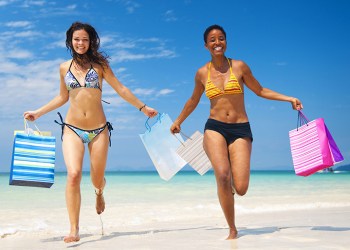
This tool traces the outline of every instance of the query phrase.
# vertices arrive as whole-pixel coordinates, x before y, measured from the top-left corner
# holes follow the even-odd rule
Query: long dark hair
[[[91,62],[96,63],[103,67],[109,67],[109,62],[108,60],[109,56],[104,53],[99,51],[100,43],[100,39],[95,29],[88,23],[74,22],[71,26],[66,33],[66,46],[74,60],[79,64],[82,64],[87,61]],[[72,45],[73,33],[78,30],[84,30],[88,33],[90,42],[88,51],[83,55],[76,53]]]

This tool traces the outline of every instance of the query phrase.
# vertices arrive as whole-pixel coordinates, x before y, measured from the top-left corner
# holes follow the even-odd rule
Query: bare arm
[[[34,111],[27,111],[23,113],[24,118],[33,121],[37,119],[43,115],[55,109],[56,109],[66,103],[69,99],[69,94],[64,81],[64,77],[65,71],[63,66],[61,64],[60,69],[60,90],[59,94],[46,104]]]
[[[247,87],[252,90],[255,94],[261,97],[266,99],[290,102],[292,104],[292,108],[296,110],[299,110],[303,108],[302,104],[300,100],[294,97],[288,96],[285,95],[261,86],[259,82],[256,80],[247,64],[243,63],[245,62],[240,62],[243,75],[243,80]]]
[[[192,95],[187,101],[182,110],[180,114],[174,122],[169,130],[173,133],[179,133],[181,129],[181,125],[184,120],[194,111],[197,106],[204,91],[204,86],[202,83],[199,71],[198,71],[195,77],[195,86]]]
[[[131,92],[129,88],[128,88],[120,82],[114,74],[110,67],[106,67],[103,72],[103,76],[104,78],[118,94],[120,96],[126,101],[144,113],[145,115],[149,117],[153,117],[157,115],[158,113],[156,110],[146,105],[141,101]]]

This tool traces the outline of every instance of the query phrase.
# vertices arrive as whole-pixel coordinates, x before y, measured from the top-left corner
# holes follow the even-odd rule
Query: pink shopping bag
[[[309,121],[301,111],[298,111],[298,123],[296,129],[289,131],[290,144],[293,163],[296,175],[303,176],[308,176],[318,171],[332,166],[336,163],[340,162],[344,159],[332,136],[324,122],[324,118],[319,118],[312,121]]]

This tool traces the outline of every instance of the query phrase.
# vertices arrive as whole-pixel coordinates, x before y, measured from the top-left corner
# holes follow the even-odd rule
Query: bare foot
[[[105,203],[102,191],[101,193],[97,193],[96,191],[96,210],[97,214],[101,214],[104,211],[105,207]]]
[[[230,229],[230,231],[228,237],[225,239],[228,240],[237,239],[238,237],[238,233],[236,229]]]
[[[72,234],[67,235],[69,236],[64,237],[64,242],[67,243],[76,242],[80,240],[80,237],[78,233],[74,234],[70,233]]]
[[[105,182],[103,188],[99,189],[97,189],[95,190],[96,198],[96,210],[97,214],[101,214],[105,209],[105,202],[103,194],[103,190],[106,183],[106,180],[104,179]]]

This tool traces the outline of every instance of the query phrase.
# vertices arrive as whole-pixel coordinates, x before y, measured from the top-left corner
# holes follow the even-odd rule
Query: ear
[[[207,43],[205,43],[204,46],[208,51],[209,49],[207,45]]]

